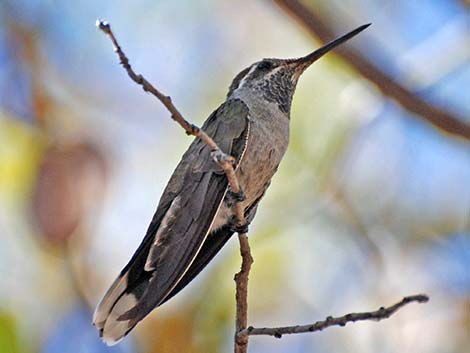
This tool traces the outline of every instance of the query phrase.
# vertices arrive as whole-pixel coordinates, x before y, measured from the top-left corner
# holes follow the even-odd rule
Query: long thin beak
[[[302,71],[306,69],[309,66],[331,50],[338,46],[347,41],[358,34],[371,25],[371,23],[365,24],[342,36],[332,41],[311,53],[303,57],[296,59],[292,60],[293,63],[298,64],[299,69]]]

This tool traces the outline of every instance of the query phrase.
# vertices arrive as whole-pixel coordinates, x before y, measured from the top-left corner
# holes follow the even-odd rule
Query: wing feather
[[[166,302],[174,296],[193,280],[208,264],[222,248],[224,246],[234,233],[229,226],[224,226],[219,229],[209,234],[202,247],[190,267],[179,282],[165,298],[162,303]],[[249,223],[253,219],[256,213],[259,202],[263,196],[263,195],[255,201],[245,212],[245,218]]]
[[[195,139],[185,153],[166,187],[145,237],[135,253],[97,307],[94,317],[94,323],[107,343],[115,343],[124,336],[144,317],[155,307],[160,304],[178,283],[191,265],[207,236],[212,222],[222,202],[228,186],[227,180],[220,168],[210,157],[210,150],[200,139]],[[232,154],[239,160],[246,146],[247,134],[249,124],[248,109],[240,99],[226,101],[208,118],[202,127],[215,141],[224,152]]]

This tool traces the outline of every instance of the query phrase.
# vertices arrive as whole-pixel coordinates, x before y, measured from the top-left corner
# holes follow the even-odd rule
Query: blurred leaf
[[[10,315],[6,313],[0,313],[0,349],[2,353],[17,353],[21,352],[20,348],[19,339],[17,332],[17,328],[16,327],[14,318]]]
[[[40,166],[33,195],[33,213],[43,234],[50,243],[58,244],[62,243],[70,237],[86,215],[101,199],[106,177],[107,166],[104,156],[95,145],[85,142],[62,145],[54,145],[47,150]]]
[[[22,200],[29,195],[30,186],[40,157],[45,146],[45,139],[41,137],[38,131],[27,124],[8,116],[3,115],[0,111],[0,195],[5,201]]]

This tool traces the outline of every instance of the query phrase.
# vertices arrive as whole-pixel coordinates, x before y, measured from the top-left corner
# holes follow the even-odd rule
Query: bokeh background
[[[91,324],[91,310],[141,241],[166,182],[190,141],[157,101],[134,84],[120,67],[108,39],[94,27],[96,18],[108,19],[135,69],[171,96],[185,116],[199,125],[223,101],[231,80],[241,69],[264,57],[298,57],[321,45],[325,32],[338,35],[368,21],[374,24],[351,42],[348,49],[360,57],[352,61],[337,53],[329,54],[302,75],[292,106],[291,145],[251,228],[250,238],[255,259],[249,287],[250,323],[255,326],[300,324],[354,311],[375,309],[410,294],[425,292],[432,298],[428,304],[409,306],[387,321],[358,323],[317,333],[282,338],[252,337],[249,352],[464,353],[470,346],[470,152],[468,129],[470,122],[470,27],[468,0],[341,0],[301,2],[315,15],[318,33],[301,25],[287,8],[293,1],[108,1],[0,0],[0,353],[122,353],[231,352],[234,324],[234,274],[239,268],[238,244],[234,237],[213,262],[185,291],[150,315],[120,346],[104,347]],[[407,95],[390,96],[390,84],[379,73],[395,82]],[[439,128],[431,122],[433,109],[445,114]],[[377,72],[363,72],[356,66],[362,60],[371,63]],[[457,121],[465,123],[456,129],[448,128]]]

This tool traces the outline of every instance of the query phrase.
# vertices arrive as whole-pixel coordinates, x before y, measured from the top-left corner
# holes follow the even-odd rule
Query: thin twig
[[[141,75],[135,73],[130,64],[128,59],[118,43],[109,23],[107,21],[97,20],[95,25],[109,37],[112,42],[114,50],[120,59],[120,63],[126,71],[129,77],[136,83],[142,86],[143,90],[152,94],[164,105],[171,114],[171,118],[177,122],[185,131],[187,135],[192,135],[201,139],[211,149],[213,158],[223,169],[226,173],[232,189],[238,185],[233,168],[234,158],[220,150],[214,140],[209,136],[199,127],[187,121],[173,104],[170,96],[164,94],[156,88],[146,79]]]
[[[286,334],[293,334],[317,332],[332,326],[345,326],[349,321],[353,323],[357,321],[373,320],[378,321],[388,318],[400,309],[411,302],[424,303],[428,301],[429,297],[425,295],[414,295],[403,298],[400,302],[386,308],[382,307],[376,311],[357,313],[352,313],[339,317],[334,318],[330,316],[322,321],[318,321],[312,324],[269,328],[255,328],[250,326],[245,330],[239,332],[238,336],[257,335],[267,335],[279,338]]]
[[[348,322],[353,322],[361,320],[380,320],[388,317],[405,305],[411,302],[426,302],[429,298],[424,295],[406,297],[400,302],[388,308],[381,308],[375,312],[349,314],[339,318],[330,317],[325,320],[310,325],[272,328],[259,328],[247,327],[248,317],[247,319],[248,305],[247,294],[249,273],[253,262],[248,239],[247,232],[239,232],[240,253],[242,258],[241,270],[235,275],[236,289],[236,320],[235,353],[247,353],[249,335],[270,335],[280,338],[283,334],[287,334],[318,331],[334,325],[344,326]],[[173,104],[170,97],[165,95],[157,89],[142,76],[134,72],[126,56],[119,45],[108,23],[104,21],[98,20],[96,25],[111,39],[115,51],[119,57],[122,65],[132,80],[143,87],[144,91],[149,92],[162,102],[171,114],[172,119],[176,121],[188,134],[200,138],[211,150],[211,156],[223,169],[227,177],[231,190],[235,193],[240,193],[241,189],[235,173],[234,165],[235,159],[231,156],[221,151],[213,139],[197,126],[188,122],[181,114]],[[238,224],[242,229],[246,224],[243,207],[241,201],[236,201],[235,208]]]
[[[384,95],[388,96],[394,99],[410,112],[448,133],[470,140],[470,125],[462,118],[456,116],[443,108],[436,106],[420,97],[389,76],[373,64],[364,56],[346,44],[335,49],[335,53],[343,58],[364,77],[374,83]],[[327,42],[334,39],[334,31],[328,23],[315,11],[314,7],[309,7],[297,0],[275,0],[276,3],[287,13],[308,30],[310,34],[318,38],[323,42]]]
[[[239,235],[240,254],[242,258],[241,270],[235,275],[234,279],[236,283],[236,301],[237,305],[236,310],[236,323],[235,346],[234,353],[246,353],[248,348],[248,335],[240,333],[247,329],[248,321],[248,282],[251,266],[254,261],[251,254],[248,238],[246,232]]]
[[[119,57],[121,64],[131,79],[142,87],[144,91],[153,94],[168,110],[171,114],[172,119],[176,121],[188,134],[200,138],[211,150],[211,155],[215,162],[221,166],[225,173],[229,183],[232,192],[237,193],[241,193],[241,188],[235,173],[234,165],[235,159],[221,150],[212,138],[205,133],[202,129],[187,121],[173,104],[170,96],[166,96],[141,75],[135,73],[131,66],[127,57],[121,48],[108,22],[97,19],[96,25],[101,30],[109,37],[112,42],[115,51]],[[248,336],[239,337],[238,333],[247,328],[247,290],[249,273],[253,260],[250,250],[247,234],[247,232],[239,233],[240,251],[242,258],[242,263],[240,272],[235,275],[236,289],[236,323],[235,346],[235,352],[240,353],[247,352]],[[241,228],[246,225],[243,206],[241,201],[235,202],[235,211],[237,218],[238,224]]]

